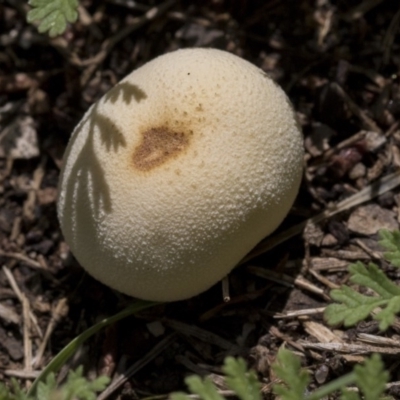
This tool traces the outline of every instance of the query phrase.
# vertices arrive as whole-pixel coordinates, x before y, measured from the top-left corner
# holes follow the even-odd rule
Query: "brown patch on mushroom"
[[[161,165],[173,158],[186,149],[189,144],[189,140],[185,134],[181,132],[176,132],[164,127],[152,128],[146,131],[142,135],[142,142],[135,148],[133,155],[133,164],[135,168],[141,171],[148,171]]]

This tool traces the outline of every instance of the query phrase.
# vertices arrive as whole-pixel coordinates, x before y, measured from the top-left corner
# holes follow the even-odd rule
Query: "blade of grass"
[[[131,315],[158,304],[154,302],[137,301],[120,312],[110,317],[105,318],[101,321],[86,330],[75,338],[58,353],[42,371],[40,375],[35,380],[29,390],[28,395],[33,396],[35,393],[39,382],[44,381],[50,372],[57,372],[65,363],[87,339],[105,327]]]

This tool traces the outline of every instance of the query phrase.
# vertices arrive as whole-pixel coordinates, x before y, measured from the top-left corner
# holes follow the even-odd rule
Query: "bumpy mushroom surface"
[[[111,287],[137,298],[159,301],[173,301],[191,297],[207,289],[222,278],[263,238],[277,228],[288,212],[297,194],[302,174],[303,142],[290,102],[282,90],[261,70],[237,56],[216,49],[185,49],[160,56],[137,69],[120,82],[90,108],[74,131],[66,151],[59,186],[58,214],[64,236],[76,258],[91,275]]]

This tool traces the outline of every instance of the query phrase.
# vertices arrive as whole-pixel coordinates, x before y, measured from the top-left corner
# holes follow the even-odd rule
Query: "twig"
[[[117,390],[120,387],[134,374],[146,365],[156,357],[169,346],[175,339],[175,334],[171,334],[165,338],[160,342],[149,352],[141,359],[135,363],[122,375],[110,384],[105,391],[102,392],[97,398],[97,400],[104,400]]]
[[[222,287],[223,301],[226,303],[230,302],[229,284],[229,277],[227,276],[222,279]]]
[[[24,354],[24,370],[30,372],[32,369],[32,344],[30,334],[31,322],[30,315],[31,311],[30,310],[30,306],[29,302],[27,298],[24,294],[20,294],[22,295],[23,319],[23,332]]]
[[[284,313],[272,313],[266,312],[264,313],[270,314],[275,319],[286,319],[299,317],[313,315],[324,313],[325,307],[317,307],[319,308],[306,309],[290,311],[288,311]]]
[[[359,239],[355,239],[355,243],[363,250],[372,258],[376,260],[382,261],[383,259],[383,255],[376,252],[371,249],[363,242]]]
[[[4,265],[3,268],[2,266],[4,272],[11,287],[21,303],[23,305],[24,300],[25,296],[24,295],[20,290],[11,271]],[[40,338],[43,338],[43,334],[38,324],[38,322],[35,316],[32,312],[33,311],[29,310],[29,317],[38,334]]]
[[[0,250],[0,256],[14,259],[22,262],[30,266],[31,267],[39,269],[43,269],[42,265],[38,262],[21,253],[10,252],[6,252],[2,250]]]
[[[344,15],[344,19],[348,20],[349,21],[353,21],[359,19],[366,13],[371,10],[375,7],[379,5],[383,0],[364,0],[364,1],[357,5]]]
[[[335,82],[331,83],[332,89],[339,95],[349,108],[352,113],[358,117],[361,121],[364,128],[365,129],[377,132],[382,134],[382,131],[371,118],[367,116],[365,112],[361,110],[359,106],[353,101],[340,85]]]
[[[87,66],[81,77],[81,86],[84,88],[97,68],[105,59],[109,54],[116,44],[122,40],[133,32],[141,27],[146,23],[160,16],[168,10],[177,0],[168,0],[158,6],[153,7],[146,12],[143,16],[137,18],[127,26],[121,29],[112,37],[104,41],[99,52],[94,56],[81,62],[81,66]]]
[[[288,335],[283,333],[275,326],[271,326],[269,330],[269,333],[282,340],[288,343],[289,345],[298,350],[304,355],[304,349],[302,345],[297,341],[292,340],[292,338]]]
[[[391,338],[379,336],[363,333],[359,333],[357,336],[360,341],[366,342],[374,344],[395,347],[400,347],[400,341]]]
[[[400,354],[400,348],[371,346],[363,344],[332,343],[313,343],[307,342],[303,340],[299,340],[299,343],[305,348],[307,348],[324,351],[333,351],[345,353],[358,354],[368,354],[372,353],[389,354]]]
[[[326,300],[330,300],[329,296],[321,289],[314,285],[303,277],[301,276],[294,278],[290,276],[266,269],[261,267],[249,266],[248,269],[250,272],[260,277],[274,281],[290,287],[294,285],[311,292],[319,295]]]
[[[37,368],[41,363],[43,355],[49,339],[55,327],[60,320],[60,319],[64,317],[68,311],[67,300],[66,298],[61,298],[57,303],[52,312],[51,318],[48,324],[43,340],[40,345],[34,360],[33,365]]]
[[[383,41],[382,45],[384,49],[383,59],[383,63],[386,65],[389,62],[391,51],[396,34],[396,32],[399,26],[400,20],[400,7],[392,19],[385,35]]]
[[[25,379],[30,380],[35,379],[39,376],[40,372],[41,371],[37,371],[15,370],[9,370],[11,369],[3,371],[5,372],[3,373],[8,376],[15,377],[21,379]]]
[[[310,268],[308,272],[312,274],[318,281],[322,283],[330,289],[338,289],[340,286],[332,282],[328,279],[320,274],[316,271],[311,269]]]
[[[254,248],[239,264],[242,264],[262,254],[283,243],[293,237],[301,233],[308,222],[310,221],[315,224],[332,217],[337,214],[363,203],[383,194],[395,188],[400,185],[400,170],[399,170],[382,178],[361,190],[357,193],[338,203],[333,207],[325,210],[325,211],[286,230],[267,239]]]

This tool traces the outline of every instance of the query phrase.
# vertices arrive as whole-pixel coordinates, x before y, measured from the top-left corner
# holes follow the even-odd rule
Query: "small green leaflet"
[[[51,399],[68,400],[74,399],[81,400],[95,400],[97,397],[96,392],[104,390],[110,380],[109,377],[101,376],[92,381],[87,380],[83,375],[83,367],[78,367],[77,371],[70,371],[66,381],[62,386],[58,388],[54,373],[50,373],[47,377],[45,382],[39,382],[35,397],[32,397],[25,394],[16,380],[12,380],[12,388],[11,392],[4,386],[0,382],[0,400],[47,400]]]
[[[383,298],[390,300],[394,296],[400,295],[400,287],[391,281],[386,275],[377,265],[373,263],[369,263],[367,267],[361,262],[358,262],[349,266],[349,270],[352,275],[350,279],[353,283],[370,288]]]
[[[324,314],[327,320],[330,325],[336,325],[343,322],[345,326],[352,326],[368,317],[374,309],[386,303],[386,301],[378,298],[365,296],[347,286],[343,286],[342,288],[331,291],[330,295],[332,299],[339,303],[330,304],[326,309]]]
[[[400,287],[393,283],[377,265],[373,263],[368,264],[367,266],[360,262],[349,265],[349,271],[351,275],[350,282],[373,290],[377,296],[369,296],[361,294],[348,286],[343,286],[339,289],[331,291],[330,296],[337,302],[326,307],[324,315],[330,325],[335,325],[343,322],[345,326],[351,326],[367,318],[376,308],[380,307],[382,311],[378,311],[374,318],[380,322],[379,326],[381,330],[386,330],[394,321],[395,316],[400,310]]]
[[[273,370],[279,379],[281,379],[282,383],[274,385],[273,390],[275,394],[279,396],[283,400],[304,400],[307,387],[310,379],[307,371],[301,368],[300,358],[285,348],[281,348],[278,352],[276,361],[273,366]]]
[[[227,387],[233,390],[238,398],[242,400],[261,400],[261,386],[254,371],[248,371],[245,361],[240,358],[236,359],[232,357],[227,357],[224,362],[223,370],[226,375],[226,379]],[[203,400],[225,400],[219,393],[214,383],[208,378],[201,379],[199,376],[191,376],[185,379],[185,381],[191,394],[196,394]],[[184,393],[180,392],[171,394],[171,400],[190,400],[190,397]]]
[[[361,400],[361,399],[358,393],[354,391],[351,391],[345,388],[343,389],[342,390],[342,394],[340,398],[340,400]]]
[[[39,383],[36,395],[39,400],[48,398],[49,400],[51,397],[51,393],[52,393],[57,390],[57,385],[56,381],[55,376],[54,374],[49,374],[47,377],[45,382],[41,382]]]
[[[199,395],[201,399],[208,400],[223,400],[224,398],[218,393],[217,388],[214,384],[210,378],[206,378],[203,380],[198,376],[191,376],[187,378],[186,377],[185,381],[191,393]]]
[[[388,372],[384,371],[384,366],[379,355],[375,354],[362,365],[358,365],[349,373],[327,383],[311,393],[307,389],[310,379],[309,373],[301,365],[300,358],[285,348],[280,348],[276,360],[271,367],[281,382],[273,386],[273,393],[281,400],[318,400],[327,399],[330,394],[341,392],[340,400],[395,400],[392,398],[383,396],[389,376]],[[260,384],[257,380],[256,373],[247,370],[245,362],[241,359],[236,359],[229,357],[225,359],[223,368],[226,378],[227,386],[234,392],[236,397],[242,400],[261,400]],[[185,380],[191,393],[198,395],[201,400],[224,400],[214,383],[208,378],[203,379],[198,376],[190,376]],[[187,393],[174,393],[169,397],[173,400],[192,400]],[[354,385],[358,388],[359,392],[354,390]],[[353,390],[346,389],[350,386],[353,386]]]
[[[53,374],[48,376],[46,380],[46,386],[43,382],[39,383],[38,390],[36,395],[37,400],[46,400],[54,398],[62,400],[76,399],[83,400],[96,400],[97,397],[96,392],[102,391],[106,387],[110,380],[107,376],[100,376],[92,381],[87,380],[83,375],[83,367],[81,366],[75,371],[70,371],[68,374],[67,381],[60,389],[56,389],[56,381]],[[52,390],[42,392],[41,387],[49,386]]]
[[[382,360],[378,354],[373,354],[370,359],[366,360],[364,365],[356,365],[354,368],[354,372],[356,376],[356,384],[362,392],[365,400],[378,400],[384,392],[386,384],[389,378],[389,373],[384,370],[384,366]]]
[[[30,400],[28,396],[25,394],[20,385],[18,381],[14,378],[12,378],[11,381],[11,392],[4,384],[0,382],[0,399],[3,400]]]
[[[382,396],[386,388],[386,384],[389,378],[389,373],[384,370],[384,366],[379,354],[373,354],[370,358],[365,361],[364,365],[357,365],[354,367],[355,383],[362,393],[364,400],[379,400],[390,399]],[[356,392],[345,389],[342,389],[342,395],[340,400],[361,400],[360,395]]]
[[[227,357],[225,360],[223,370],[227,376],[226,378],[227,386],[234,391],[241,400],[261,400],[261,387],[256,374],[254,371],[247,371],[247,367],[245,362],[242,358],[236,359],[232,357]]]
[[[78,17],[78,0],[29,0],[28,4],[33,8],[28,12],[27,19],[28,22],[39,22],[38,29],[40,33],[49,32],[50,37],[54,37],[61,34],[65,31],[68,22],[72,23],[76,21]]]
[[[396,267],[400,267],[400,231],[398,230],[391,232],[384,229],[379,232],[380,239],[379,244],[385,248],[386,252],[384,254],[386,260]]]

